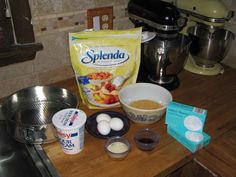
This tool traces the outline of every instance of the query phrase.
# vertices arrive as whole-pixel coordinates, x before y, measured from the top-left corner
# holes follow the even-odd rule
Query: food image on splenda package
[[[93,101],[91,102],[95,101],[98,104],[102,104],[100,105],[106,104],[108,105],[118,103],[118,91],[116,87],[116,86],[111,83],[112,75],[111,73],[105,72],[98,72],[96,73],[90,73],[88,76],[90,83],[90,85],[88,86],[90,89]]]
[[[112,78],[112,74],[108,72],[93,72],[95,73],[90,73],[87,75],[89,79],[94,80],[99,80],[97,81],[102,80],[111,79]]]
[[[70,54],[72,66],[73,68],[82,100],[89,108],[94,109],[114,107],[119,105],[118,93],[121,88],[127,85],[135,83],[137,78],[140,62],[141,38],[141,28],[133,28],[135,29],[126,30],[86,31],[75,33],[69,33]]]

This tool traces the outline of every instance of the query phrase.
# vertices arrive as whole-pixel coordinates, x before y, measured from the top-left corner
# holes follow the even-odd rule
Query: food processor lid
[[[153,28],[157,30],[159,30],[163,32],[169,33],[173,32],[174,33],[178,33],[178,32],[183,25],[184,27],[185,21],[180,15],[176,7],[173,5],[169,3],[157,0],[145,0],[147,1],[139,0],[131,0],[128,5],[128,9],[129,15],[131,19],[135,23],[144,23]]]
[[[180,12],[186,14],[191,15],[195,17],[203,20],[208,22],[217,23],[225,23],[225,21],[230,19],[234,16],[234,12],[233,11],[229,11],[225,4],[222,1],[218,0],[197,0],[199,1],[193,0],[179,0],[175,2],[176,7],[178,8]]]

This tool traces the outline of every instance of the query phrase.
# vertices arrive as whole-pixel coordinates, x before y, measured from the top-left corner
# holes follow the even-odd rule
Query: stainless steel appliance
[[[179,81],[177,75],[183,68],[188,55],[190,43],[191,42],[188,37],[179,33],[179,32],[185,24],[185,19],[181,17],[176,7],[169,3],[161,1],[153,0],[131,0],[128,5],[128,10],[131,21],[138,27],[142,26],[144,31],[153,32],[157,35],[154,38],[148,41],[147,39],[142,45],[142,50],[141,65],[140,70],[144,73],[148,73],[146,79],[150,82],[155,83],[164,87],[170,90],[178,87]],[[145,77],[143,73],[141,77]]]
[[[187,62],[184,68],[189,71],[197,74],[206,75],[216,75],[223,72],[224,70],[220,63],[226,55],[229,49],[234,38],[234,34],[223,28],[226,22],[233,17],[233,11],[230,11],[221,0],[175,0],[173,3],[179,10],[182,16],[188,19],[187,24],[182,31],[183,34],[189,34],[192,40],[192,43],[190,49],[190,54],[188,58]]]
[[[186,36],[182,35],[178,35],[178,36],[172,39],[173,40],[167,39],[169,40],[163,39],[155,38],[147,43],[143,43],[142,57],[144,66],[148,72],[148,79],[152,82],[165,87],[170,90],[175,88],[177,85],[176,86],[177,75],[183,68],[189,52],[190,40]]]

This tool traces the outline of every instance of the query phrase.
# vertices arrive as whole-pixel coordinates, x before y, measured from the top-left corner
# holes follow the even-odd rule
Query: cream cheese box
[[[203,131],[202,133],[190,131],[185,131],[181,130],[181,131],[173,127],[169,126],[168,125],[167,130],[168,134],[175,138],[175,139],[183,145],[193,153],[197,151],[205,146],[209,144],[211,137],[205,133]]]
[[[207,113],[207,110],[200,108],[195,107],[176,102],[172,102],[168,105],[167,109],[165,123],[169,125],[168,126],[175,128],[179,130],[186,131],[190,130],[188,131],[202,132],[203,130],[204,125]]]

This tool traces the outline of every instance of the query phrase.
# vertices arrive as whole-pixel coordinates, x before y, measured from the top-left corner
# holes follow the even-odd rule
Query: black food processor
[[[188,37],[179,33],[184,26],[186,21],[186,19],[180,16],[178,10],[175,6],[170,3],[165,2],[157,0],[131,0],[128,5],[128,10],[130,19],[134,23],[135,27],[142,27],[144,33],[155,33],[155,37],[150,40],[146,40],[142,44],[141,64],[138,79],[139,82],[149,82],[157,84],[166,88],[169,90],[173,90],[179,86],[179,80],[177,77],[177,75],[183,68],[189,52],[189,47],[191,42]]]

